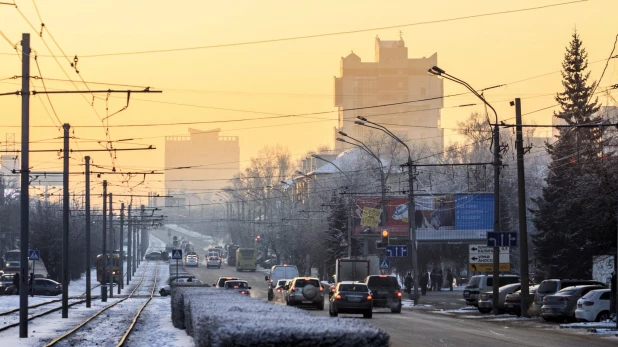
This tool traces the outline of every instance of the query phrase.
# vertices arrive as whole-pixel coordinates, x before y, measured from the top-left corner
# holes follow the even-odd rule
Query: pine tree
[[[330,201],[330,212],[327,218],[328,224],[328,230],[322,243],[326,251],[324,260],[327,266],[327,272],[334,275],[336,259],[347,257],[347,249],[348,219],[349,207],[345,200],[333,194]],[[360,243],[354,238],[352,238],[352,256],[360,255]]]
[[[548,144],[547,149],[551,159],[548,176],[540,198],[532,200],[537,204],[533,220],[538,232],[533,238],[538,264],[548,277],[589,277],[591,270],[591,260],[598,250],[593,247],[595,235],[596,223],[591,223],[591,218],[598,212],[589,201],[591,191],[589,186],[591,170],[599,166],[593,165],[600,160],[601,140],[602,130],[595,128],[564,127],[559,129],[559,133],[553,144]],[[578,35],[575,31],[567,48],[562,65],[562,83],[564,91],[556,95],[555,99],[560,106],[560,111],[553,115],[569,125],[578,124],[596,124],[602,121],[593,114],[599,110],[597,99],[592,96],[597,82],[588,83],[589,74],[586,70],[588,65],[587,54]]]

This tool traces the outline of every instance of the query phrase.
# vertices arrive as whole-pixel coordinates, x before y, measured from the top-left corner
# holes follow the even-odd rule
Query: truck
[[[370,265],[371,261],[367,259],[336,259],[335,278],[336,283],[343,281],[364,281],[366,277],[371,274],[371,269]]]

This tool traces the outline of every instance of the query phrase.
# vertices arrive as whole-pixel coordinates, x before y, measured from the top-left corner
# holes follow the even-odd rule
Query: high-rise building
[[[443,84],[442,80],[427,73],[428,69],[437,64],[437,52],[427,58],[408,58],[408,50],[402,38],[396,41],[385,41],[375,38],[375,62],[363,62],[359,56],[352,52],[348,56],[340,58],[340,76],[334,78],[334,104],[338,109],[338,124],[335,130],[335,137],[339,137],[337,131],[343,131],[352,137],[369,139],[372,130],[366,127],[354,126],[354,122],[359,115],[386,126],[395,134],[412,146],[429,145],[438,150],[442,150],[444,143],[444,136],[440,121],[440,112],[443,105]],[[336,149],[343,150],[345,144],[335,141]]]
[[[240,171],[240,153],[239,138],[235,136],[220,136],[221,129],[214,129],[205,131],[189,128],[189,136],[169,136],[165,138],[165,185],[166,193],[174,196],[171,204],[201,206],[211,204],[213,197],[217,190],[223,188],[233,176]],[[169,199],[165,205],[170,206]]]

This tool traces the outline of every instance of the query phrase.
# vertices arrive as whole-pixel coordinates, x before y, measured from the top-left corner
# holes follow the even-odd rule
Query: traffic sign
[[[487,246],[490,247],[516,246],[518,245],[518,238],[516,232],[487,232]]]
[[[469,271],[476,272],[493,272],[493,264],[489,264],[483,263],[485,264],[469,264]],[[511,270],[511,265],[507,263],[505,264],[501,263],[500,265],[499,263],[499,271],[502,272],[507,272]]]
[[[390,267],[390,260],[388,259],[380,259],[379,262],[379,269],[384,270],[388,270]]]
[[[182,250],[178,249],[179,250],[173,250],[172,253],[172,259],[182,259]]]
[[[473,245],[469,245],[469,254],[493,254],[493,247],[490,247],[484,244],[478,245],[480,244],[475,244]],[[508,248],[510,247],[500,247],[500,254],[509,254],[510,249]]]
[[[40,260],[40,251],[38,250],[29,250],[28,253],[28,257],[30,261],[33,261]]]
[[[408,250],[407,245],[395,245],[391,246],[387,246],[385,252],[387,257],[407,257],[408,255]]]
[[[486,254],[469,254],[469,264],[493,264],[493,254],[489,253],[490,254],[484,253]],[[499,263],[510,263],[510,258],[508,253],[504,254],[499,254]]]

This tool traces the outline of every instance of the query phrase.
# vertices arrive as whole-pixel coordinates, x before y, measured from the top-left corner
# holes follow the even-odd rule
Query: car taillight
[[[241,291],[241,295],[242,294],[248,295],[250,293],[247,291],[243,291],[245,290]]]
[[[278,287],[276,291],[278,292],[281,292],[281,289],[279,288]]]
[[[402,295],[402,293],[398,291],[398,293],[397,291],[395,295],[398,297],[401,297]]]
[[[58,285],[57,284],[55,288],[57,289],[60,289],[60,286]]]
[[[543,297],[543,302],[547,302],[547,297]]]
[[[323,292],[323,287],[320,287],[319,291],[322,292]]]
[[[585,301],[583,304],[586,306],[593,306],[594,304],[594,302],[592,301]]]
[[[335,299],[342,299],[342,295],[341,294],[337,294],[335,297]]]
[[[291,290],[293,292],[297,289],[294,287],[292,287]]]
[[[372,300],[372,296],[370,295],[368,295],[367,298],[367,300]]]
[[[562,297],[558,300],[561,301],[569,301],[569,298],[567,297]]]

